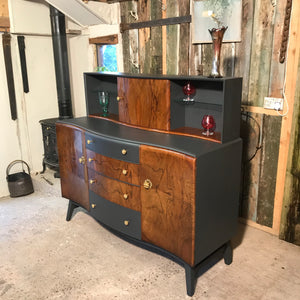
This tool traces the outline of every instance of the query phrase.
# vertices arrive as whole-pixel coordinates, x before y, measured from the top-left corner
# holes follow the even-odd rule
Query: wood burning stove
[[[73,117],[70,87],[69,70],[68,62],[67,45],[65,25],[65,15],[50,5],[50,12],[53,48],[55,68],[57,92],[58,100],[59,114],[58,118],[45,119],[40,121],[42,127],[44,151],[43,168],[42,174],[44,172],[47,166],[56,170],[55,177],[59,177],[59,168],[56,141],[56,129],[55,124],[57,120],[71,118]]]

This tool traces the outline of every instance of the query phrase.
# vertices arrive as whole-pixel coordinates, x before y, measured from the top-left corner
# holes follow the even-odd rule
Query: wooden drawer
[[[102,155],[112,158],[129,162],[135,163],[139,163],[139,146],[140,145],[124,141],[110,139],[103,136],[95,135],[90,133],[86,133],[85,137],[86,141],[86,148],[95,152]]]
[[[110,177],[135,185],[139,185],[139,165],[119,160],[104,156],[88,149],[86,149],[87,162],[87,166],[92,169],[106,176]]]
[[[111,178],[102,175],[98,173],[91,169],[88,169],[89,189],[98,195],[110,201],[123,206],[137,211],[141,211],[140,196],[140,187],[127,184]]]
[[[92,191],[89,191],[90,203],[90,212],[93,217],[111,228],[130,236],[140,240],[141,238],[141,217],[140,212],[135,211],[111,202],[103,198],[96,194]]]

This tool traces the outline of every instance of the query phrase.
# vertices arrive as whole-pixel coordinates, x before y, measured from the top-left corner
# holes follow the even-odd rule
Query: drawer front
[[[115,203],[134,210],[140,211],[141,207],[140,200],[140,187],[135,186],[124,183],[117,180],[106,177],[98,173],[91,169],[88,169],[89,189],[95,193],[103,198]]]
[[[90,201],[90,212],[93,217],[111,228],[130,236],[140,240],[141,238],[141,217],[140,212],[135,211],[111,202],[97,195],[93,191],[89,191]]]
[[[124,161],[118,160],[108,157],[102,155],[88,149],[86,149],[87,163],[88,168],[90,168],[100,173],[113,178],[135,185],[139,185],[139,165],[131,163]]]
[[[137,144],[117,140],[109,139],[108,138],[88,133],[86,133],[86,149],[88,149],[105,156],[116,159],[134,163],[139,163],[139,145]]]

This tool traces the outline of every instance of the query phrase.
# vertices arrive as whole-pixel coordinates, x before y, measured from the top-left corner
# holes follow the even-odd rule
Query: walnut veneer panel
[[[87,163],[88,167],[93,169],[98,172],[110,177],[132,184],[139,185],[139,165],[115,159],[101,155],[90,150],[86,148],[87,159]]]
[[[169,80],[140,79],[132,78],[124,78],[118,77],[118,96],[120,97],[119,106],[119,121],[134,125],[155,129],[170,130],[170,84]]]
[[[131,209],[138,211],[140,211],[141,206],[140,203],[140,187],[135,186],[124,183],[104,176],[98,173],[91,169],[88,169],[89,180],[95,180],[95,182],[91,183],[89,182],[89,189],[93,191],[96,194],[112,202]]]
[[[195,185],[196,159],[187,155],[172,151],[155,147],[142,145],[140,148],[141,179],[141,183],[148,178],[152,183],[152,188],[147,190],[143,186],[141,189],[142,213],[142,239],[163,248],[181,258],[190,265],[194,265],[195,209]]]
[[[57,124],[56,127],[58,152],[61,183],[62,192],[62,196],[76,202],[89,211],[88,185],[87,182],[87,170],[85,164],[79,162],[80,157],[85,157],[85,148],[84,131],[74,127],[62,124]]]

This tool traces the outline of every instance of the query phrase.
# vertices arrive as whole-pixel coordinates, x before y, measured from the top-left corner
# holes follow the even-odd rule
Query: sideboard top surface
[[[129,78],[150,79],[155,79],[176,80],[196,80],[209,81],[222,82],[230,80],[242,80],[242,78],[240,77],[228,77],[216,78],[201,76],[191,76],[171,75],[149,74],[138,74],[128,73],[108,72],[85,72],[84,75],[97,76],[107,76],[124,77]]]
[[[136,128],[129,127],[125,125],[114,123],[107,120],[88,117],[80,117],[80,118],[60,120],[56,122],[78,127],[85,130],[90,133],[102,136],[109,139],[113,138],[117,140],[125,141],[131,143],[142,144],[160,147],[180,152],[193,157],[197,157],[220,149],[229,144],[220,144],[204,140],[170,134],[155,132],[151,132]],[[233,143],[240,139],[236,139]]]

